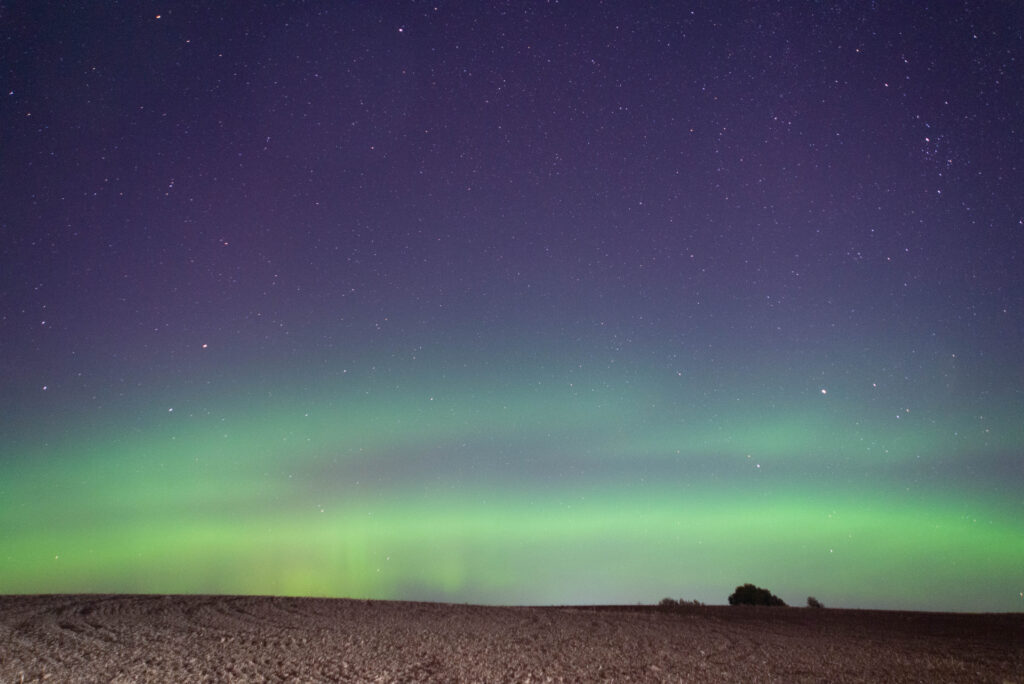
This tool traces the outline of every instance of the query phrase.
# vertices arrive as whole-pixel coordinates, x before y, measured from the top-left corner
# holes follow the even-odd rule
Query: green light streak
[[[401,598],[414,594],[425,599],[556,602],[610,600],[588,592],[588,587],[619,586],[617,600],[647,600],[667,592],[719,603],[732,585],[749,579],[767,583],[794,602],[806,593],[827,594],[829,586],[841,596],[871,595],[879,606],[926,605],[938,592],[967,609],[995,586],[1011,591],[1024,561],[1018,521],[999,516],[980,503],[929,499],[902,504],[896,497],[849,493],[841,499],[704,491],[688,498],[664,489],[625,493],[610,490],[573,492],[561,502],[530,500],[521,492],[459,492],[441,499],[403,493],[371,502],[332,501],[311,512],[280,511],[267,506],[230,518],[188,517],[156,505],[129,520],[84,529],[73,524],[15,533],[6,545],[4,592],[74,591],[215,592]],[[720,595],[696,593],[712,584],[707,578],[717,578]]]
[[[968,489],[959,480],[914,481],[921,471],[916,452],[958,453],[964,443],[941,446],[944,431],[972,425],[973,415],[953,417],[939,429],[926,420],[885,430],[847,420],[834,402],[810,409],[731,413],[671,397],[662,385],[628,387],[607,378],[569,385],[521,377],[516,381],[458,381],[432,388],[407,381],[385,391],[370,386],[293,388],[239,402],[195,398],[158,411],[151,405],[102,429],[69,428],[67,433],[16,448],[0,486],[0,515],[6,535],[0,563],[0,592],[208,592],[403,598],[510,603],[636,602],[674,595],[721,603],[737,583],[757,581],[795,604],[811,593],[831,605],[1010,610],[1024,564],[1019,496]],[[982,454],[1024,442],[1009,410],[993,411],[969,438]],[[857,442],[865,434],[876,440],[870,450]]]

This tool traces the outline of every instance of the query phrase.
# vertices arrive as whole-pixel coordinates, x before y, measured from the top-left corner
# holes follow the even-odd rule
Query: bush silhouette
[[[809,596],[807,599],[807,606],[810,608],[824,608],[823,604],[813,596]]]
[[[691,601],[681,598],[677,600],[672,598],[664,598],[656,605],[663,610],[670,610],[674,611],[694,607],[702,607],[705,605],[698,600],[693,600]]]
[[[737,587],[733,594],[728,597],[728,601],[730,605],[753,605],[776,606],[784,606],[788,605],[784,601],[767,590],[748,583]]]

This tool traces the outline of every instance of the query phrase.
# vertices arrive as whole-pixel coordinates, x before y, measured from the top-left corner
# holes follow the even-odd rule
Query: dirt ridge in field
[[[962,614],[831,609],[686,606],[673,610],[636,606],[503,607],[411,602],[250,596],[147,595],[39,595],[0,597],[0,682],[479,682],[712,682],[735,681],[784,682],[1024,682],[1024,614]]]

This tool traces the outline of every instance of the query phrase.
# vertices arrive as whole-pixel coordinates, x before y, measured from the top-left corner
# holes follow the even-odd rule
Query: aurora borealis
[[[656,602],[665,595],[721,604],[736,585],[752,581],[797,606],[812,594],[828,606],[984,611],[1024,610],[1024,277],[1023,11],[1012,3],[901,4],[690,3],[311,3],[263,4],[240,14],[215,5],[0,7],[4,28],[0,294],[0,593],[106,592],[287,594],[527,604]]]

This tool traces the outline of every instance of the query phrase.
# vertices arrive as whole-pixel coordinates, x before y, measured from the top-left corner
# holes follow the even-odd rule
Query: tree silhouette
[[[787,605],[783,600],[776,596],[766,589],[761,588],[749,583],[737,587],[733,594],[728,597],[728,601],[730,605],[753,605],[776,606],[785,606]]]

